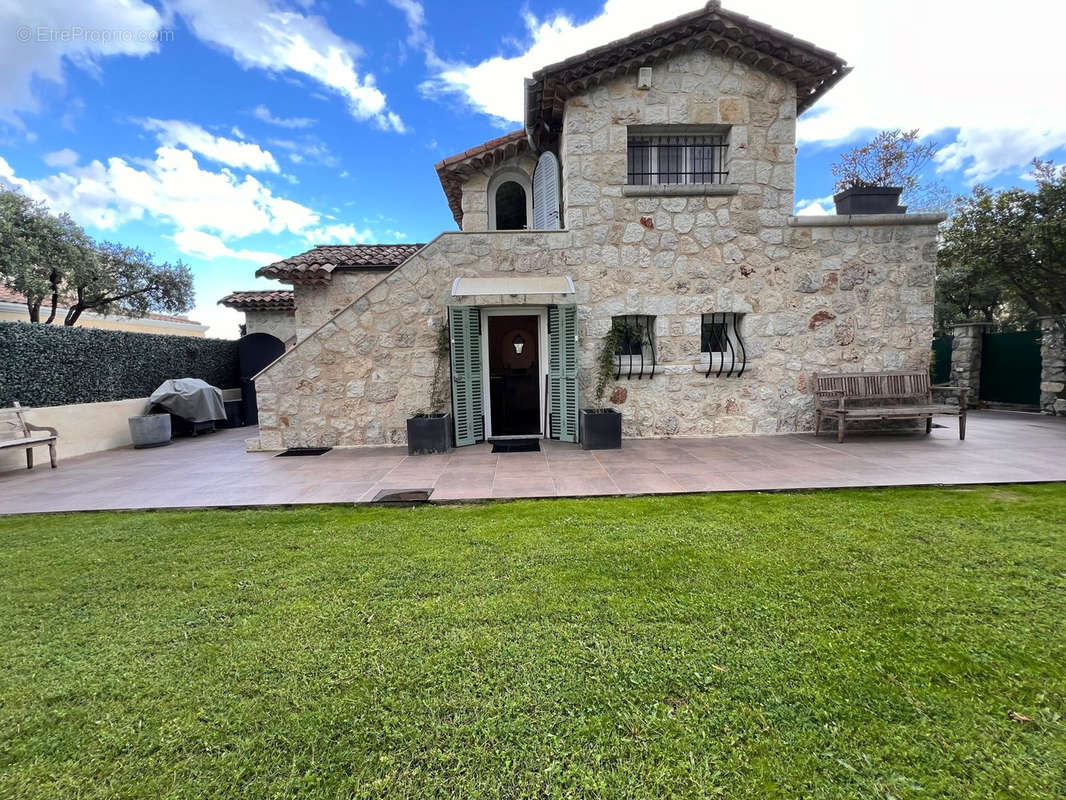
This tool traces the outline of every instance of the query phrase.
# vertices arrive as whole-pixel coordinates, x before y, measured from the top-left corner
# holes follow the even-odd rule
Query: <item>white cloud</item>
[[[34,81],[44,81],[63,86],[65,67],[69,64],[94,72],[98,70],[101,59],[116,55],[143,56],[157,51],[159,46],[156,35],[162,24],[162,18],[156,9],[141,0],[127,0],[119,3],[106,0],[81,0],[75,8],[66,0],[7,0],[0,4],[0,29],[5,37],[0,50],[0,118],[16,121],[13,111],[38,111],[39,103],[34,88]],[[75,23],[83,33],[75,37],[71,28]],[[101,32],[96,36],[90,36],[85,32]]]
[[[356,63],[363,54],[359,47],[335,34],[321,17],[309,16],[276,6],[269,0],[174,0],[174,6],[198,38],[228,52],[244,67],[261,69],[277,74],[293,72],[306,76],[342,95],[348,103],[350,112],[356,119],[372,121],[383,129],[402,132],[406,129],[399,116],[388,108],[385,94],[377,88],[373,74],[360,74]]]
[[[1003,171],[1013,167],[1026,167],[1033,158],[1042,156],[1066,143],[1066,119],[1053,125],[1041,126],[968,127],[961,130],[955,140],[941,150],[936,157],[937,169],[940,173],[962,170],[965,178],[972,183],[986,181]]]
[[[1061,56],[1061,33],[1066,27],[1066,4],[1034,0],[1015,0],[1007,14],[998,0],[897,0],[891,3],[863,2],[843,4],[836,0],[786,4],[776,0],[727,0],[726,7],[839,53],[856,68],[799,120],[799,142],[837,144],[873,129],[918,128],[948,144],[939,165],[944,170],[962,170],[969,180],[983,180],[1066,144],[1066,106],[1055,93],[1066,83],[1066,63]],[[474,108],[510,124],[523,120],[522,80],[540,68],[704,5],[697,0],[668,0],[651,4],[633,0],[607,0],[600,14],[588,21],[576,21],[560,13],[542,20],[526,14],[527,38],[509,51],[474,64],[452,63],[436,71],[421,87],[425,95],[456,94]]]
[[[279,172],[279,167],[272,154],[253,143],[239,141],[213,135],[197,124],[178,120],[162,120],[149,118],[139,122],[145,129],[156,133],[159,140],[163,145],[171,147],[183,146],[214,161],[234,167],[260,171]]]
[[[316,244],[366,244],[376,242],[376,237],[369,227],[359,230],[354,225],[347,223],[341,224],[329,224],[306,231],[305,238],[310,242]]]
[[[244,322],[244,313],[221,305],[211,303],[197,306],[186,315],[191,319],[202,324],[209,326],[206,336],[213,338],[235,339],[239,338],[239,325]]]
[[[279,149],[287,151],[292,162],[298,164],[308,159],[327,167],[336,167],[341,163],[324,142],[312,136],[304,136],[300,140],[282,139],[270,139],[269,144]]]
[[[796,215],[801,216],[826,215],[835,214],[835,206],[833,195],[813,199],[801,199],[796,202]]]
[[[62,148],[64,149],[44,154],[43,161],[49,166],[58,168],[69,167],[77,163],[79,156],[75,151],[69,148]]]
[[[389,4],[401,11],[404,15],[408,25],[409,33],[407,41],[411,46],[420,48],[426,46],[429,41],[428,35],[425,29],[426,22],[424,8],[418,0],[388,0]]]
[[[497,55],[473,65],[458,63],[443,64],[433,77],[420,86],[423,95],[456,94],[472,107],[508,124],[523,121],[523,81],[538,69],[597,46],[602,45],[703,6],[699,0],[661,0],[655,4],[635,0],[607,0],[602,13],[587,22],[576,22],[561,12],[542,20],[527,12],[524,16],[528,37],[521,52],[511,55]]]
[[[268,107],[264,105],[259,105],[252,111],[252,115],[258,119],[269,124],[281,127],[293,129],[301,129],[310,127],[316,125],[316,120],[305,117],[297,117],[287,118],[274,116]]]
[[[214,172],[202,169],[190,151],[161,145],[156,151],[154,159],[134,164],[114,156],[105,163],[98,160],[31,181],[17,176],[5,160],[0,157],[0,179],[47,203],[53,210],[68,212],[79,223],[111,231],[126,222],[150,218],[171,224],[180,231],[206,231],[228,239],[263,233],[301,233],[319,224],[320,215],[311,209],[277,195],[251,175],[238,176],[228,169]]]
[[[275,253],[245,249],[234,249],[225,244],[223,240],[217,236],[200,231],[190,230],[183,230],[175,233],[172,238],[178,250],[188,255],[208,260],[212,260],[220,258],[247,261],[260,266],[281,260],[282,256]]]

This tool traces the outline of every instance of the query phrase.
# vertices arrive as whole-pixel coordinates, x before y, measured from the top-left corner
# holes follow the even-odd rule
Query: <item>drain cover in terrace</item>
[[[429,489],[384,489],[378,492],[371,502],[376,504],[408,506],[427,503],[433,490]]]
[[[312,456],[319,456],[328,452],[333,448],[328,447],[324,448],[292,448],[279,453],[277,457]]]
[[[494,441],[491,453],[539,452],[540,448],[538,439],[528,439],[526,440]]]

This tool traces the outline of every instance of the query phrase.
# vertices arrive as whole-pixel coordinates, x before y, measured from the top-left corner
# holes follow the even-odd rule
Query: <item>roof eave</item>
[[[719,3],[711,1],[705,9],[687,14],[538,70],[525,83],[525,125],[527,134],[539,141],[550,138],[561,119],[563,106],[569,97],[640,66],[659,61],[685,50],[706,47],[778,74],[802,88],[813,84],[815,89],[802,98],[801,113],[851,70],[843,59],[836,54],[741,14],[721,11]],[[616,61],[600,65],[595,62],[616,53]]]

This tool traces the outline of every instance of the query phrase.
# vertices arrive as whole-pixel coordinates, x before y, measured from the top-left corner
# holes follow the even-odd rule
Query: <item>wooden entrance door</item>
[[[539,435],[541,428],[540,388],[541,374],[539,339],[539,316],[535,315],[488,316],[488,355],[491,428],[493,436],[510,436]]]

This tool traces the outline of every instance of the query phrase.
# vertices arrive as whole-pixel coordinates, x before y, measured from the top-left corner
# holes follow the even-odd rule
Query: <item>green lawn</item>
[[[1064,798],[1066,783],[1066,485],[1033,486],[526,502],[479,506],[403,509],[304,508],[295,510],[70,515],[0,519],[0,798],[233,797],[498,797]]]

